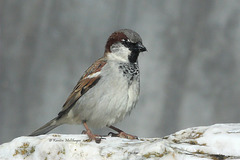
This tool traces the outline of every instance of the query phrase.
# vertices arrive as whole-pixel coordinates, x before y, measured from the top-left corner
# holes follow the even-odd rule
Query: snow
[[[196,127],[183,130],[162,138],[140,138],[137,140],[131,140],[114,137],[105,137],[100,144],[96,144],[94,141],[89,142],[86,135],[69,135],[55,134],[43,135],[35,137],[19,137],[7,143],[0,145],[0,160],[11,160],[18,159],[33,160],[31,159],[37,160],[68,159],[72,160],[83,159],[112,159],[116,160],[121,159],[160,159],[167,160],[169,159],[174,160],[195,159],[193,160],[204,159],[209,159],[213,160],[220,159],[240,159],[240,124],[216,124],[216,125],[201,127]]]

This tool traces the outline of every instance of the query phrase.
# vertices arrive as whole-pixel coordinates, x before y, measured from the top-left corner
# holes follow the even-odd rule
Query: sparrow
[[[139,34],[132,30],[128,29],[121,29],[111,34],[106,43],[104,55],[96,61],[87,69],[78,82],[64,104],[61,110],[56,117],[28,136],[35,136],[45,134],[60,125],[65,124],[81,124],[85,127],[86,131],[84,131],[88,136],[90,140],[95,140],[98,144],[102,140],[101,136],[93,134],[89,128],[99,128],[108,127],[118,132],[119,133],[114,135],[117,136],[132,139],[138,138],[137,137],[126,133],[112,125],[123,120],[125,116],[129,114],[135,106],[139,98],[140,86],[140,76],[138,62],[138,57],[140,53],[146,51],[146,49]]]

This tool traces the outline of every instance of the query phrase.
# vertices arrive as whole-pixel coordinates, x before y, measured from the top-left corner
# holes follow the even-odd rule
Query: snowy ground
[[[113,160],[122,159],[162,159],[167,160],[182,159],[202,159],[220,160],[231,159],[240,159],[240,124],[219,124],[211,126],[190,128],[183,130],[171,135],[161,138],[139,138],[139,140],[131,140],[113,137],[107,137],[98,144],[94,142],[87,142],[87,135],[67,135],[53,134],[34,137],[20,137],[13,140],[11,142],[0,145],[0,159],[10,159],[8,160],[21,159],[30,160],[32,159],[37,160],[68,159],[72,160],[87,159],[115,159]]]

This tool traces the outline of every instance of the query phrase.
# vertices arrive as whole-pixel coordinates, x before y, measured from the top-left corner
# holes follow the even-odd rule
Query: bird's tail
[[[30,136],[36,136],[40,135],[45,134],[58,126],[61,125],[57,120],[57,117],[53,119],[47,123],[43,126],[38,129],[29,135]]]

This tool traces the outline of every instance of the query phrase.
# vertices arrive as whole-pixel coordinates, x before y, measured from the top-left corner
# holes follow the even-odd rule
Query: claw
[[[133,135],[128,134],[124,132],[121,132],[117,135],[120,135],[118,136],[122,138],[133,139],[138,139],[138,137]]]
[[[109,126],[110,128],[118,132],[118,134],[111,132],[110,131],[108,135],[111,135],[113,137],[117,137],[131,139],[138,139],[138,137],[133,135],[128,134],[117,128],[113,126]]]
[[[118,134],[111,132],[110,133],[109,131],[108,136],[114,137],[118,137]]]

